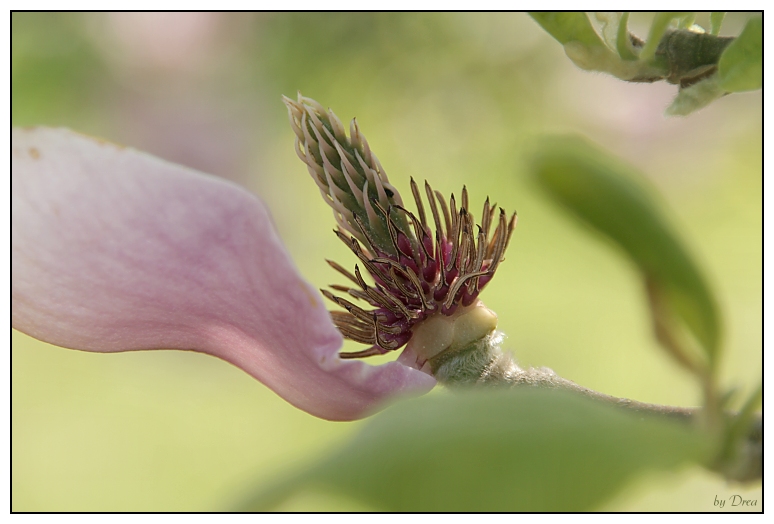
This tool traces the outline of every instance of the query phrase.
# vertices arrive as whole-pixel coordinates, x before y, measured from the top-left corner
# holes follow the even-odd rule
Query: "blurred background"
[[[408,195],[408,177],[427,181],[447,195],[467,184],[472,203],[490,197],[520,217],[503,266],[481,297],[499,316],[507,347],[524,366],[547,366],[568,379],[601,392],[642,401],[678,405],[699,405],[701,395],[689,376],[671,362],[651,336],[643,289],[636,269],[616,249],[549,202],[526,177],[526,158],[533,136],[559,132],[580,132],[640,169],[659,188],[681,233],[715,289],[724,318],[723,385],[738,387],[742,398],[756,386],[762,374],[762,92],[729,95],[686,119],[662,116],[677,88],[666,84],[628,84],[608,76],[580,71],[565,56],[561,46],[526,15],[517,13],[233,14],[132,13],[86,14],[12,13],[12,125],[63,126],[144,150],[166,159],[236,181],[262,197],[302,274],[318,288],[342,280],[323,260],[329,257],[350,268],[355,260],[333,234],[334,219],[296,153],[281,94],[295,97],[297,90],[332,108],[345,123],[355,116],[394,185]],[[364,424],[324,422],[296,409],[241,371],[212,357],[186,352],[161,351],[105,355],[70,351],[12,332],[12,510],[19,511],[202,511],[227,509],[251,490],[343,443]],[[650,477],[626,487],[604,510],[713,511],[713,499],[738,494],[761,500],[760,487],[736,487],[697,467]],[[284,503],[282,510],[369,509],[343,496],[305,492]],[[749,15],[728,14],[721,35],[738,35]],[[634,32],[645,37],[650,17],[640,14],[630,24]]]

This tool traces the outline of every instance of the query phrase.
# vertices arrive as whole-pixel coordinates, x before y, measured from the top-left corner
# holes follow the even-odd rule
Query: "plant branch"
[[[524,369],[517,364],[511,355],[500,350],[502,334],[495,332],[458,351],[443,353],[430,360],[432,373],[439,382],[452,388],[483,386],[508,387],[538,387],[567,390],[613,406],[641,414],[655,415],[685,422],[706,425],[707,416],[703,408],[678,407],[646,403],[612,396],[581,386],[556,374],[553,370],[544,367]],[[751,481],[760,479],[762,471],[762,417],[758,414],[751,418],[731,451],[724,450],[723,457],[708,465],[710,469],[724,475],[728,480]],[[733,413],[724,413],[730,425],[741,418]]]

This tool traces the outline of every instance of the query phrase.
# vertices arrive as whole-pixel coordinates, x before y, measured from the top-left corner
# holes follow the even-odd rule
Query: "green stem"
[[[668,74],[666,78],[668,82],[686,87],[715,71],[718,63],[723,52],[734,39],[733,37],[721,37],[705,33],[698,33],[688,30],[667,31],[661,39],[655,53],[655,61],[665,64]]]
[[[445,352],[429,360],[433,374],[439,382],[453,389],[475,386],[518,387],[538,387],[554,389],[564,389],[616,407],[641,414],[649,414],[692,423],[706,425],[706,414],[704,408],[691,408],[660,405],[611,396],[579,385],[558,375],[546,367],[523,369],[517,364],[511,355],[502,351],[500,345],[503,336],[495,331],[486,336],[454,352]],[[732,462],[726,457],[707,466],[722,474],[729,480],[748,481],[760,479],[762,468],[762,425],[760,413],[751,420],[744,437],[738,440]],[[729,420],[737,420],[737,414],[725,413]]]
[[[492,334],[463,349],[452,353],[444,353],[430,361],[434,375],[439,382],[453,388],[463,386],[478,386],[539,387],[568,390],[609,404],[639,412],[653,413],[686,420],[695,418],[702,410],[698,408],[689,408],[666,406],[641,402],[609,395],[581,386],[556,374],[553,370],[545,367],[522,369],[515,361],[511,355],[502,351],[499,347],[499,335]]]

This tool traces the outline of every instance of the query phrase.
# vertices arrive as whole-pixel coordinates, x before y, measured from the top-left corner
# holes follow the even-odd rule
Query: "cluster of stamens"
[[[467,189],[463,187],[459,208],[453,194],[448,202],[426,182],[424,188],[433,222],[431,227],[417,184],[411,179],[411,190],[416,203],[418,216],[404,208],[399,194],[387,181],[384,171],[353,120],[351,127],[352,140],[346,137],[341,123],[331,111],[324,111],[318,103],[300,96],[297,102],[286,98],[292,125],[297,136],[296,149],[334,211],[339,226],[335,233],[357,256],[373,282],[366,282],[358,264],[353,273],[333,261],[327,261],[331,266],[354,283],[355,287],[332,285],[333,289],[369,304],[373,309],[363,308],[324,289],[322,294],[346,310],[330,312],[334,323],[346,338],[372,346],[362,351],[341,354],[341,358],[358,358],[381,354],[400,348],[411,339],[413,327],[435,314],[452,315],[458,308],[472,305],[480,292],[492,278],[503,257],[516,221],[515,212],[508,221],[504,210],[485,201],[480,225],[476,225],[469,206]],[[495,221],[494,233],[489,235]]]
[[[334,289],[366,302],[377,309],[368,311],[323,289],[325,296],[347,310],[331,312],[334,322],[346,338],[374,346],[360,352],[341,354],[349,358],[371,356],[400,348],[410,340],[412,327],[435,313],[450,315],[459,307],[470,306],[484,287],[492,278],[506,248],[516,220],[515,213],[508,222],[504,210],[500,209],[494,234],[489,238],[490,227],[495,217],[497,207],[489,205],[489,199],[484,203],[482,225],[474,227],[474,219],[468,208],[467,190],[463,188],[461,206],[457,209],[453,194],[448,206],[440,193],[433,191],[426,181],[425,188],[435,226],[435,241],[431,234],[417,186],[412,178],[411,185],[420,218],[400,206],[385,210],[394,247],[399,254],[393,258],[369,241],[364,249],[354,237],[348,237],[340,231],[335,232],[352,250],[374,280],[374,285],[366,284],[356,264],[354,275],[331,260],[329,264],[356,284],[355,288],[333,285]],[[397,230],[392,219],[393,213],[403,213],[411,221],[420,249],[414,248],[410,239]]]

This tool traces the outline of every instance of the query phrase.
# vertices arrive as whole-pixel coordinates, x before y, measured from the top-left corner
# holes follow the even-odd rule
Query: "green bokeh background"
[[[507,346],[524,366],[549,366],[561,375],[598,391],[648,402],[695,406],[701,395],[688,375],[671,362],[651,336],[642,286],[636,268],[613,247],[563,213],[527,180],[526,158],[533,136],[557,132],[580,132],[643,171],[662,192],[678,228],[715,288],[725,320],[721,380],[748,394],[762,374],[762,93],[731,94],[686,119],[662,116],[677,88],[664,84],[630,84],[575,68],[557,43],[523,13],[457,14],[77,14],[12,14],[12,125],[66,126],[240,182],[264,199],[299,270],[318,287],[341,280],[322,260],[330,257],[349,267],[355,260],[331,232],[334,220],[293,149],[293,137],[280,96],[300,91],[334,110],[344,122],[355,116],[394,185],[408,194],[408,178],[426,179],[447,195],[467,184],[472,202],[482,202],[487,195],[520,217],[506,260],[481,298],[499,315]],[[227,509],[252,489],[342,443],[363,424],[324,422],[296,409],[240,370],[206,355],[167,351],[103,355],[61,349],[12,332],[12,510],[17,511],[158,511]],[[760,487],[738,487],[698,468],[644,478],[606,505],[605,510],[714,511],[713,500],[739,493],[762,504]],[[309,492],[285,502],[283,510],[369,509],[343,495]],[[748,15],[728,15],[721,34],[737,35]],[[634,31],[645,36],[649,17],[642,15],[630,22]]]

